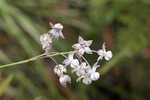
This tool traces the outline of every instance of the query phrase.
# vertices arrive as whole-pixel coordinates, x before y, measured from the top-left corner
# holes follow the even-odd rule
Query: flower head
[[[78,59],[74,59],[74,57],[73,59],[74,53],[69,53],[68,56],[67,60],[66,58],[63,63],[67,66],[69,65],[73,68],[77,66],[79,66],[79,62]]]
[[[100,76],[100,75],[97,71],[96,73],[96,69],[100,66],[96,64],[98,63],[95,63],[92,68],[90,67],[92,66],[88,65],[86,66],[83,62],[82,67],[84,69],[80,69],[77,71],[78,75],[76,75],[80,77],[77,79],[77,82],[81,80],[82,78],[82,82],[87,85],[92,83],[92,81],[98,80]],[[80,71],[80,76],[79,74]]]
[[[106,51],[105,43],[103,43],[102,49],[98,50],[97,53],[99,56],[98,60],[99,59],[105,58],[105,60],[109,61],[112,57],[112,52],[110,51]]]
[[[90,71],[91,76],[90,74],[91,81],[92,79],[94,81],[99,79],[100,75],[100,73],[95,71],[97,70],[96,69],[101,66],[96,64],[99,62],[96,62],[93,66],[91,70]]]
[[[91,80],[98,80],[100,76],[101,75],[97,72],[93,72],[92,74],[91,72],[91,78],[90,76]]]
[[[49,33],[54,37],[57,39],[60,38],[58,37],[64,38],[62,31],[63,29],[63,25],[59,23],[54,24],[54,26],[51,22],[50,25],[52,29],[48,31],[50,32],[47,33]]]
[[[40,36],[40,41],[42,45],[42,48],[46,51],[50,50],[51,48],[52,41],[49,34],[47,33],[44,34]]]
[[[59,79],[60,84],[64,86],[66,86],[67,83],[71,83],[71,79],[70,76],[66,75],[61,75]]]
[[[77,76],[78,77],[76,81],[81,81],[85,84],[88,85],[92,83],[92,81],[98,80],[100,77],[100,73],[95,71],[101,65],[98,65],[99,61],[100,60],[104,58],[104,59],[108,61],[109,60],[112,58],[112,52],[110,51],[106,51],[105,43],[103,43],[102,47],[103,48],[97,51],[93,50],[92,51],[90,47],[93,41],[94,40],[85,40],[80,36],[79,35],[78,41],[79,42],[75,44],[71,47],[75,49],[75,51],[65,52],[60,52],[62,53],[56,52],[51,52],[53,55],[52,56],[61,55],[65,57],[66,58],[63,62],[64,65],[58,64],[57,63],[55,60],[56,59],[51,58],[51,56],[52,55],[48,55],[49,53],[48,51],[51,49],[52,45],[52,38],[56,38],[56,39],[60,38],[64,38],[62,31],[63,30],[63,26],[61,23],[57,23],[55,24],[49,23],[51,27],[51,29],[46,33],[40,36],[40,41],[42,45],[42,47],[45,51],[45,52],[42,56],[50,57],[57,65],[55,66],[53,70],[55,74],[59,77],[59,81],[61,85],[65,86],[68,84],[66,83],[71,83],[71,79],[69,75],[66,75],[67,71],[67,66],[70,66],[71,68],[72,73],[75,73]],[[98,54],[99,56],[95,64],[92,67],[83,55],[85,54],[83,53],[92,54],[93,52]],[[67,54],[68,54],[68,57],[64,56]],[[37,57],[41,57],[41,55],[40,56]],[[75,57],[73,56],[76,55]]]
[[[81,65],[74,69],[74,72],[75,70],[77,77],[78,75],[78,79],[76,80],[77,82],[81,80],[81,78],[83,83],[89,85],[87,84],[91,84],[92,80],[90,78],[90,72],[91,68],[88,64],[87,66],[85,62],[82,62]]]
[[[63,62],[66,66],[71,64],[71,63],[73,59],[74,53],[69,53],[68,56],[68,58],[63,61],[65,62]]]
[[[60,65],[56,65],[54,69],[54,73],[56,73],[59,77],[61,75],[65,72],[67,72],[67,70],[63,65],[59,64]]]
[[[92,79],[91,81],[90,77],[86,76],[88,77],[84,77],[82,81],[84,84],[88,85],[92,83]]]
[[[78,43],[74,44],[72,47],[78,51],[78,55],[81,56],[85,53],[83,52],[89,53],[87,54],[92,54],[92,50],[89,48],[92,43],[92,40],[87,40],[89,41],[84,40],[81,36],[79,36],[78,41]]]
[[[77,76],[81,76],[85,74],[88,67],[87,66],[85,62],[82,62],[81,64],[73,68],[72,72],[75,72]]]

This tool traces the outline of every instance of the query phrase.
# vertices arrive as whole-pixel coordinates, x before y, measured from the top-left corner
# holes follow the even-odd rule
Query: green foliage
[[[0,86],[0,96],[2,96],[4,92],[8,89],[11,82],[13,78],[13,75],[11,73],[6,79],[6,80],[1,83]]]

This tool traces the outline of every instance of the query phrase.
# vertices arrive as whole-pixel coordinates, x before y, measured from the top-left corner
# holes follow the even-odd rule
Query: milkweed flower
[[[73,70],[73,72],[75,72],[77,76],[81,76],[85,74],[86,73],[86,69],[88,69],[88,68],[85,62],[82,62],[80,65],[80,66],[75,67]]]
[[[71,83],[71,79],[69,75],[66,75],[62,74],[59,79],[60,84],[64,86],[66,86],[67,83]]]
[[[92,40],[87,40],[89,41],[84,40],[81,36],[79,36],[78,41],[78,43],[74,44],[72,47],[78,51],[78,55],[81,56],[86,52],[88,54],[92,54],[92,50],[90,48],[91,43],[92,45]]]
[[[54,73],[58,75],[59,76],[66,72],[67,72],[67,71],[66,67],[60,64],[58,65],[56,65],[54,69]]]
[[[92,82],[92,80],[90,76],[90,73],[86,72],[86,73],[82,75],[79,77],[78,78],[76,81],[78,82],[79,81],[82,79],[82,82],[87,85],[91,84]]]
[[[95,71],[97,70],[96,69],[101,65],[97,65],[97,63],[95,63],[90,71],[91,76],[90,74],[91,81],[92,79],[94,81],[99,79],[100,75],[100,73]]]
[[[63,28],[63,25],[59,23],[54,24],[54,26],[51,22],[50,25],[52,29],[50,29],[48,33],[52,35],[54,38],[58,39],[60,37],[64,39],[64,36],[62,32]]]
[[[66,65],[64,66],[68,66],[69,65],[73,68],[79,65],[79,63],[78,59],[74,59],[74,57],[73,59],[74,53],[69,53],[67,59],[65,59],[63,63]]]
[[[67,66],[68,65],[70,65],[73,59],[74,53],[69,53],[67,59],[65,59],[63,63]]]
[[[93,81],[90,79],[90,73],[89,72],[91,71],[88,71],[92,68],[88,65],[87,66],[85,62],[82,62],[81,65],[74,69],[74,71],[78,77],[77,81],[76,79],[77,82],[81,80],[82,78],[83,80],[81,81],[85,84],[89,84]]]
[[[94,80],[94,81],[99,79],[100,75],[98,72],[95,72],[91,74],[91,79]]]
[[[52,45],[51,46],[52,42],[50,35],[47,33],[44,34],[40,36],[40,41],[42,45],[42,47],[46,52],[51,49]]]
[[[112,52],[110,51],[106,51],[105,43],[103,43],[102,48],[103,49],[98,50],[97,53],[99,56],[98,60],[99,58],[99,60],[105,58],[105,60],[109,61],[112,57]]]
[[[80,77],[77,79],[77,82],[81,80],[82,78],[82,82],[87,85],[91,84],[92,82],[93,81],[98,80],[100,76],[100,75],[97,71],[96,73],[96,69],[100,66],[96,64],[95,63],[91,69],[91,66],[89,65],[86,66],[85,62],[84,64],[83,62],[82,68],[80,68],[77,72],[78,74],[76,75]],[[80,75],[79,73],[80,71]]]
[[[71,72],[76,74],[75,75],[79,78],[76,79],[77,82],[81,81],[84,84],[88,85],[92,83],[94,81],[98,80],[100,77],[100,73],[96,71],[98,67],[101,67],[98,64],[100,60],[104,59],[108,61],[113,57],[112,53],[109,49],[107,52],[106,48],[105,43],[103,43],[102,48],[97,51],[91,49],[90,47],[92,44],[93,40],[84,40],[80,35],[78,38],[78,43],[77,43],[71,46],[75,49],[75,53],[73,50],[73,52],[69,51],[71,52],[62,53],[58,53],[58,55],[62,55],[66,58],[63,62],[63,64],[57,64],[57,63],[54,59],[54,61],[56,64],[56,65],[53,70],[55,74],[59,77],[59,81],[61,85],[65,86],[68,84],[66,83],[71,83],[71,78],[68,74],[67,76],[67,66],[71,67]],[[56,39],[60,38],[64,38],[62,31],[63,29],[63,25],[59,23],[54,24],[50,23],[51,29],[46,33],[40,36],[40,41],[42,45],[43,50],[45,50],[45,53],[48,53],[52,46],[52,38],[56,38]],[[96,62],[93,66],[91,66],[84,56],[83,57],[84,53],[90,54],[95,53],[97,53],[99,56]],[[64,55],[68,54],[68,56],[67,57]],[[50,56],[46,55],[44,55],[48,57]]]

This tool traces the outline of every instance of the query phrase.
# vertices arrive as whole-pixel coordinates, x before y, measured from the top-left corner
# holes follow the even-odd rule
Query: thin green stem
[[[3,65],[0,66],[0,70],[2,68],[7,68],[8,67],[17,65],[26,63],[37,60],[38,59],[40,59],[50,57],[61,55],[63,54],[63,55],[67,54],[71,52],[77,52],[75,51],[70,51],[68,52],[62,52],[48,55],[43,54],[33,57],[29,59],[24,60],[12,63]]]
[[[84,56],[81,56],[86,63],[90,66],[91,66]]]

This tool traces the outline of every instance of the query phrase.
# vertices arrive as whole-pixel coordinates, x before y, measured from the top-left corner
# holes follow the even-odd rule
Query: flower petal
[[[78,38],[78,42],[81,43],[85,40],[80,36]]]
[[[97,54],[102,57],[104,56],[105,52],[101,49],[97,51]]]
[[[107,51],[105,55],[105,59],[108,61],[112,58],[112,52],[111,51]]]
[[[64,36],[61,30],[59,33],[60,37],[62,37],[64,40]]]
[[[63,65],[64,63],[67,67],[70,63],[70,60],[69,59],[65,59],[63,62]]]
[[[85,50],[82,48],[78,50],[78,55],[81,56],[84,54]]]
[[[89,40],[85,42],[86,46],[88,46],[88,47],[92,44],[93,40]]]
[[[84,49],[87,54],[92,54],[92,50],[88,47],[85,47]]]
[[[50,22],[49,24],[51,27],[52,29],[54,27],[53,23]]]
[[[97,72],[95,72],[91,74],[91,79],[94,80],[98,80],[100,76],[101,75]]]
[[[89,78],[85,78],[81,81],[85,84],[88,85],[92,83],[92,80]]]
[[[72,47],[76,49],[80,49],[81,47],[82,46],[78,43],[77,43],[72,46]]]
[[[78,65],[79,67],[79,61],[77,59],[73,59],[71,62],[71,65],[69,65],[73,68],[77,67]]]
[[[68,55],[68,59],[71,60],[73,60],[74,53],[69,53]]]
[[[63,25],[59,23],[56,23],[53,28],[59,29],[62,30],[63,29]]]
[[[63,76],[60,76],[59,80],[61,84],[61,85],[66,86],[67,83],[71,83],[71,79],[70,76],[66,75],[61,75]]]

